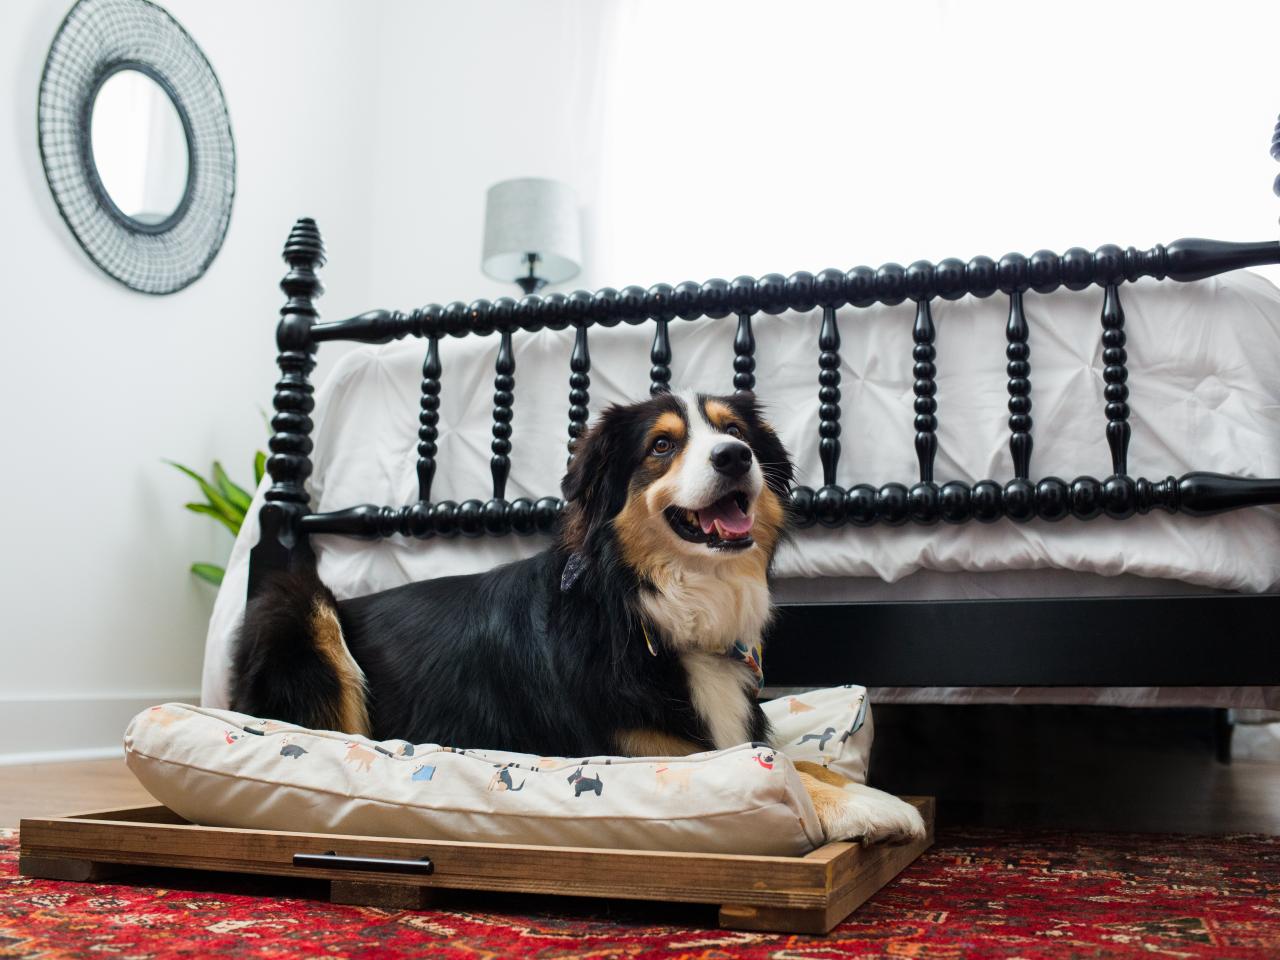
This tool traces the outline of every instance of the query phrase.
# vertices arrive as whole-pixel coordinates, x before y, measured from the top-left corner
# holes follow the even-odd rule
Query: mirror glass
[[[178,209],[186,190],[190,162],[186,137],[178,110],[166,92],[151,76],[137,70],[125,69],[112,74],[101,86],[92,107],[90,135],[93,159],[101,183],[115,205],[124,215],[140,223],[153,225],[165,221]]]

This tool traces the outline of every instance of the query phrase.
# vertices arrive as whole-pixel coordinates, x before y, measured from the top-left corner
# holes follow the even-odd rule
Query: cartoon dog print
[[[345,761],[355,763],[357,772],[368,772],[377,756],[375,752],[364,747],[354,742],[346,742],[347,750]]]
[[[584,768],[580,767],[567,778],[568,782],[574,784],[574,797],[579,797],[586,792],[594,792],[597,797],[602,796],[603,783],[599,775],[587,778],[584,774]]]
[[[654,769],[656,787],[660,791],[669,786],[678,790],[686,790],[689,785],[692,769],[688,767],[681,769],[674,769],[668,766],[661,766]]]
[[[280,756],[294,759],[298,759],[309,752],[299,745],[291,742],[289,737],[283,737],[280,742],[281,743]]]
[[[150,720],[163,726],[167,727],[183,717],[181,715],[167,709],[164,705],[151,707],[148,714]]]
[[[761,767],[766,770],[772,770],[776,756],[774,752],[767,748],[760,748],[752,753],[751,759]]]
[[[525,779],[522,779],[519,786],[515,786],[509,768],[513,765],[509,764],[500,765],[491,778],[487,787],[490,791],[500,791],[515,792],[521,790],[525,784]]]
[[[824,752],[828,742],[835,734],[835,728],[829,726],[821,732],[814,732],[803,735],[796,743],[798,746],[810,741],[818,741],[818,752]],[[842,743],[845,738],[841,738]]]
[[[233,744],[241,739],[241,734],[235,733],[232,730],[228,729],[224,731],[224,740],[229,745]]]

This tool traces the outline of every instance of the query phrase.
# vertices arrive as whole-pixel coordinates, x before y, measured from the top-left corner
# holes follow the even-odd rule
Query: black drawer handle
[[[406,859],[350,856],[339,855],[333,850],[321,854],[309,853],[294,853],[292,860],[294,866],[299,867],[390,873],[406,873],[428,875],[434,873],[434,865],[430,858]]]

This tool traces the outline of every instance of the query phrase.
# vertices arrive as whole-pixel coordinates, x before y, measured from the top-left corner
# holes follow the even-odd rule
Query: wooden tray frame
[[[438,888],[718,904],[720,924],[727,929],[826,934],[933,844],[934,798],[904,798],[920,811],[928,828],[924,840],[897,846],[833,842],[800,857],[663,852],[406,839],[196,826],[161,805],[100,811],[59,818],[21,820],[19,872],[26,877],[78,881],[106,881],[147,868],[180,868],[328,880],[331,902],[403,909],[426,909]],[[345,857],[407,860],[405,871],[296,865],[294,855],[331,853]]]

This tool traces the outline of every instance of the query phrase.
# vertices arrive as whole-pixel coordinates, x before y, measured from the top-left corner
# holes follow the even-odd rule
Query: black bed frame
[[[1280,260],[1280,244],[1183,239],[1143,251],[1115,246],[1020,255],[870,267],[651,286],[429,305],[409,312],[378,310],[337,322],[317,323],[324,248],[314,220],[300,219],[284,245],[286,301],[277,330],[279,369],[268,470],[273,481],[260,514],[261,536],[251,555],[250,596],[268,571],[284,569],[309,552],[308,537],[328,533],[360,538],[534,535],[552,533],[563,505],[558,497],[506,499],[515,379],[512,337],[518,331],[575,329],[568,385],[569,452],[589,421],[590,328],[653,322],[651,393],[669,389],[672,321],[736,316],[732,385],[740,392],[755,386],[754,317],[822,308],[817,361],[822,487],[796,487],[789,503],[796,526],[862,527],[874,524],[1120,520],[1157,509],[1198,517],[1280,501],[1280,481],[1197,472],[1153,481],[1128,475],[1129,414],[1122,285],[1142,277],[1186,282]],[[769,638],[770,686],[807,686],[854,681],[867,686],[1085,685],[1092,686],[1228,686],[1280,684],[1280,596],[1212,595],[1201,596],[783,605]],[[314,353],[322,342],[340,340],[379,344],[407,336],[426,338],[418,427],[418,502],[399,506],[360,505],[330,513],[312,513],[305,484],[311,470]],[[1031,480],[1032,437],[1029,326],[1024,310],[1025,295],[1095,285],[1105,289],[1101,318],[1110,477]],[[935,483],[936,429],[933,300],[998,294],[1008,298],[1007,364],[1013,479]],[[920,479],[913,484],[840,486],[840,341],[836,308],[898,303],[914,301],[915,444]],[[442,365],[439,346],[443,336],[498,336],[494,384],[491,498],[432,502]]]

